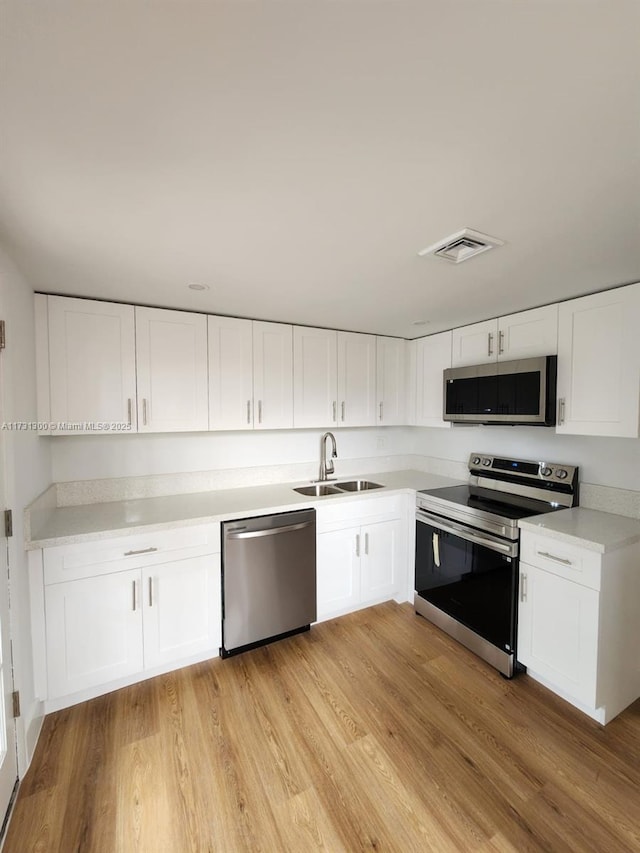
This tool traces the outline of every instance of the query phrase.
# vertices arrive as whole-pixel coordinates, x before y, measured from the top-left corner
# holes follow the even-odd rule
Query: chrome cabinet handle
[[[382,421],[383,419],[383,402],[380,402],[379,405],[379,420]]]
[[[146,554],[152,553],[157,551],[159,549],[156,547],[148,547],[150,548],[136,550],[132,550],[124,552],[124,556],[128,556]]]
[[[365,555],[369,555],[369,534],[365,532],[365,550],[364,548]]]
[[[488,333],[488,356],[491,356],[493,353],[493,333]]]
[[[332,421],[336,423],[336,414],[337,402],[333,400],[332,409]]]
[[[132,608],[135,613],[137,606],[136,580],[132,581],[132,603],[133,607]]]
[[[146,398],[143,398],[143,425],[147,426],[148,422],[148,402]]]
[[[523,573],[520,577],[520,601],[523,603],[527,601],[527,575]]]
[[[504,353],[504,331],[500,330],[502,331],[499,331],[498,340],[498,354],[500,355]]]
[[[360,534],[356,534],[356,556],[360,558]]]
[[[565,398],[563,397],[558,399],[558,425],[564,424],[565,420]]]
[[[341,404],[341,419],[344,423],[345,417],[345,401],[342,401]]]
[[[538,551],[538,556],[549,559],[560,564],[569,566],[573,565],[573,561],[565,558],[558,557],[554,555],[547,552],[542,552]]]
[[[262,400],[258,400],[258,421],[260,425],[262,422]]]
[[[127,406],[128,424],[131,428],[132,424],[132,398],[128,398],[127,402]]]
[[[251,401],[247,399],[247,424],[251,424]]]
[[[153,606],[153,580],[151,576],[149,576],[148,581],[149,608]]]

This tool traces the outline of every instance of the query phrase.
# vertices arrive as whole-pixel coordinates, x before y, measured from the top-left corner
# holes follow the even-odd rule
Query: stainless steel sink
[[[345,491],[349,491],[353,492],[384,488],[384,486],[367,480],[354,480],[338,483],[336,484],[338,489]]]
[[[336,495],[341,493],[339,489],[334,486],[330,486],[325,484],[314,484],[312,485],[293,488],[293,490],[303,495],[316,497],[330,495]]]

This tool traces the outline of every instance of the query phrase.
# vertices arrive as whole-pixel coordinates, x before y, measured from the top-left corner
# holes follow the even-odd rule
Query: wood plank
[[[603,728],[526,676],[509,681],[413,612],[412,606],[391,602],[312,627],[312,631],[225,661],[216,658],[47,716],[31,768],[22,783],[3,853],[78,851],[82,853],[208,853],[322,850],[338,853],[363,850],[504,853],[528,851],[640,851],[640,701]]]

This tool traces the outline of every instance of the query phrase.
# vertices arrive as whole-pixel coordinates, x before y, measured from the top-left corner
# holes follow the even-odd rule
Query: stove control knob
[[[477,465],[479,465],[481,462],[481,458],[478,456],[474,456],[472,459],[472,464]]]
[[[487,458],[483,458],[485,459],[482,459],[482,464],[483,466],[488,467],[491,465],[491,459]]]
[[[542,467],[540,471],[540,474],[545,477],[546,477],[550,476],[553,472],[551,471],[553,470],[548,467]]]
[[[562,480],[567,478],[568,474],[568,472],[564,469],[557,469],[556,472],[556,476],[557,478]]]

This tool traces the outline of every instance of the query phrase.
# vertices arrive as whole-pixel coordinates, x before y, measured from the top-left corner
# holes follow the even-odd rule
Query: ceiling
[[[640,4],[635,0],[370,0],[134,0],[88,3],[84,0],[2,0],[0,34],[0,242],[36,290],[408,337],[414,337],[640,279]],[[467,226],[501,239],[504,245],[457,265],[417,251]],[[210,289],[195,293],[187,284],[204,284]]]

